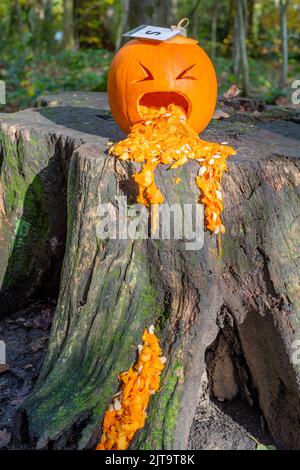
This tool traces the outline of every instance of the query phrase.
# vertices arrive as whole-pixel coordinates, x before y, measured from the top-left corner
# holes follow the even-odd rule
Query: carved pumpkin
[[[111,65],[108,77],[108,96],[112,113],[116,121],[123,130],[128,133],[132,125],[141,120],[141,115],[139,111],[139,105],[160,107],[166,107],[172,103],[180,106],[185,110],[188,122],[195,131],[199,133],[207,126],[214,112],[217,96],[217,81],[213,66],[208,56],[199,46],[196,40],[178,35],[164,42],[158,42],[143,40],[131,40],[118,51]]]

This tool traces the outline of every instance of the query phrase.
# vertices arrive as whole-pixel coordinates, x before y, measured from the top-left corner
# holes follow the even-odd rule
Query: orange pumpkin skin
[[[217,80],[213,65],[206,53],[201,49],[196,40],[179,35],[165,42],[158,42],[143,40],[131,40],[117,52],[112,62],[108,76],[108,95],[111,111],[118,125],[128,134],[132,125],[141,120],[141,116],[139,112],[139,104],[149,106],[166,106],[171,103],[182,106],[186,112],[188,122],[197,133],[203,131],[210,121],[214,112],[217,98]]]

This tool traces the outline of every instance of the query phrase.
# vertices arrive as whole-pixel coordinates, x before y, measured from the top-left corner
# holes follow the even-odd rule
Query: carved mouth
[[[189,112],[189,104],[185,96],[177,92],[169,91],[167,92],[155,92],[147,93],[142,96],[139,101],[139,105],[150,107],[155,107],[159,108],[162,107],[166,107],[170,104],[174,104],[183,108],[187,116]]]

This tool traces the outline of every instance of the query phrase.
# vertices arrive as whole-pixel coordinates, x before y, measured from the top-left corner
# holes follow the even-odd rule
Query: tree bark
[[[130,0],[123,0],[123,7],[121,15],[122,15],[119,22],[117,34],[116,38],[116,42],[115,46],[117,51],[121,46],[122,44],[122,34],[126,32],[125,29],[129,24],[128,20],[129,8]]]
[[[176,21],[177,9],[177,0],[129,0],[129,8],[127,20],[127,30],[135,28],[142,24],[152,24],[158,26],[168,27]]]
[[[288,81],[288,62],[289,58],[288,49],[288,42],[287,19],[287,12],[289,4],[289,0],[280,0],[280,20],[281,40],[282,62],[281,68],[280,81],[280,88],[286,88]]]
[[[218,0],[214,2],[214,10],[212,16],[212,34],[211,38],[212,44],[212,50],[211,54],[212,60],[215,60],[216,56],[217,40],[217,33],[219,6],[219,2]]]
[[[54,44],[54,38],[53,19],[54,21],[53,14],[53,9],[52,11],[53,6],[52,2],[49,0],[45,0],[43,4],[44,8],[44,19],[42,27],[42,32],[43,42],[47,45],[47,49],[48,51],[52,51]]]
[[[21,13],[21,9],[20,5],[19,0],[14,0],[11,4],[10,13],[9,30],[9,34],[13,36],[17,30],[17,35],[20,42],[22,43],[23,41],[23,25]]]
[[[248,37],[250,42],[254,43],[254,24],[255,8],[256,0],[249,0],[248,3],[248,10],[247,27]]]
[[[201,1],[202,0],[195,0],[193,7],[189,13],[187,17],[191,19],[192,32],[192,36],[194,37],[197,37],[198,31],[198,9],[200,5]]]
[[[236,32],[235,38],[237,42],[236,47],[237,50],[236,55],[236,61],[235,70],[238,70],[242,77],[242,89],[244,96],[249,96],[250,89],[249,74],[248,58],[246,40],[247,35],[246,32],[246,26],[247,4],[247,0],[237,0],[236,4],[237,6]]]
[[[75,38],[74,23],[74,0],[64,0],[64,46],[65,50],[74,50],[75,45],[75,41],[74,36]]]
[[[52,180],[62,182],[49,212],[56,222],[63,219],[67,236],[58,303],[47,356],[34,392],[20,407],[16,417],[15,438],[20,447],[94,449],[101,432],[101,425],[105,409],[118,388],[117,375],[132,363],[144,328],[155,323],[167,361],[163,374],[161,390],[150,402],[146,426],[135,437],[131,448],[172,449],[187,449],[191,425],[197,405],[204,371],[207,367],[211,383],[211,393],[220,399],[230,400],[238,390],[257,402],[275,440],[280,447],[298,448],[300,444],[300,413],[299,366],[293,361],[294,343],[300,334],[299,317],[299,194],[296,189],[300,177],[299,124],[290,117],[274,116],[271,121],[262,114],[260,119],[244,113],[233,113],[230,120],[217,122],[202,135],[208,140],[229,140],[239,154],[230,160],[228,173],[223,182],[225,205],[224,222],[228,230],[223,239],[223,257],[216,257],[216,238],[206,234],[203,250],[187,251],[181,240],[99,240],[96,235],[99,202],[116,204],[116,196],[126,195],[134,202],[136,190],[132,177],[135,167],[130,163],[122,163],[107,155],[106,148],[107,139],[119,140],[122,135],[110,117],[97,109],[73,106],[23,111],[13,115],[0,115],[2,158],[0,204],[0,237],[5,233],[7,223],[11,234],[16,232],[19,225],[14,213],[25,214],[32,203],[31,181],[47,172],[42,200],[47,200]],[[167,202],[194,203],[199,199],[194,180],[197,165],[191,163],[175,172],[160,168],[157,172],[157,185],[163,189]],[[238,339],[245,367],[235,364],[233,347],[224,347],[224,338]],[[227,354],[227,372],[222,383],[217,353],[220,343]],[[9,192],[11,180],[20,183],[24,170],[23,189]],[[48,243],[45,235],[32,255],[35,259]],[[9,258],[12,249],[1,244],[1,258]],[[7,142],[17,151],[18,166],[8,150]],[[64,196],[68,212],[62,216],[60,205]],[[19,237],[17,243],[25,253],[29,249]],[[174,177],[180,174],[181,183],[174,186]],[[34,213],[39,214],[43,207],[41,203]],[[22,159],[20,152],[28,148]]]
[[[235,15],[234,20],[234,28],[233,43],[232,56],[233,70],[234,74],[238,80],[240,69],[240,57],[239,36],[239,27],[237,15]]]

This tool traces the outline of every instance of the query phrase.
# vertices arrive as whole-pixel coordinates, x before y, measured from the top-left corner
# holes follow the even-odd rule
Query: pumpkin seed
[[[220,190],[216,190],[216,195],[219,200],[222,200],[222,192]]]
[[[204,166],[203,166],[199,169],[198,174],[199,176],[203,175],[206,171],[208,169]]]
[[[117,400],[115,400],[114,402],[114,406],[113,404],[115,410],[117,411],[121,409],[122,408],[121,403]]]

